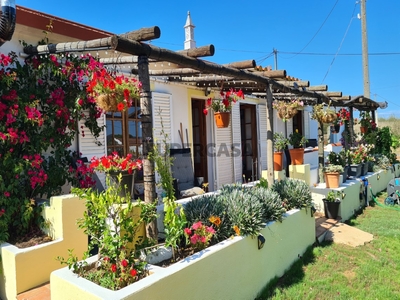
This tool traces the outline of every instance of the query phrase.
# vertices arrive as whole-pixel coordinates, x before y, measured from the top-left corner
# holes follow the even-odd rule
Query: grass
[[[257,300],[270,299],[393,299],[400,299],[400,210],[394,210],[378,206],[368,207],[358,216],[348,221],[348,224],[374,235],[374,240],[366,245],[355,248],[346,245],[327,243],[314,247],[310,247],[303,256],[286,273],[283,277],[275,279],[267,285]],[[383,193],[379,195],[379,200],[382,204],[387,194]]]

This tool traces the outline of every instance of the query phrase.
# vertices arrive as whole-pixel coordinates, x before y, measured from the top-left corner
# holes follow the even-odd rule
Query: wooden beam
[[[308,87],[310,83],[308,82],[310,81],[280,81],[278,80],[279,83],[285,86],[290,87],[296,87],[294,88],[301,87]]]
[[[342,97],[342,92],[332,92],[326,91],[328,92],[322,92],[320,93],[328,97]]]
[[[191,57],[200,57],[213,56],[215,52],[215,48],[214,45],[205,45],[207,46],[202,46],[197,48],[182,50],[177,51],[177,53]]]
[[[266,77],[279,79],[280,78],[286,78],[286,70],[271,70],[267,71],[256,71],[252,73],[262,76],[264,76]]]
[[[143,28],[142,28],[138,30],[131,31],[127,33],[119,35],[121,37],[128,39],[139,41],[146,41],[160,38],[161,34],[161,29],[157,26],[153,26],[155,27]]]
[[[278,89],[296,94],[300,93],[304,95],[308,93],[309,97],[315,97],[314,93],[299,90],[288,87],[283,84],[272,79],[258,75],[248,71],[221,65],[207,61],[185,56],[170,50],[157,47],[153,45],[138,42],[138,41],[127,39],[115,35],[113,36],[89,41],[69,43],[64,43],[24,47],[24,52],[28,54],[34,54],[62,52],[68,52],[87,51],[97,49],[112,49],[124,53],[135,55],[146,55],[149,59],[153,59],[161,61],[166,61],[194,69],[203,73],[211,73],[225,76],[234,77],[238,79],[256,81],[265,84],[272,84],[275,89]]]
[[[245,60],[247,61],[231,62],[233,63],[224,64],[224,66],[233,68],[242,69],[246,69],[253,68],[257,65],[256,64],[255,60]]]
[[[306,88],[306,90],[311,91],[326,91],[328,90],[328,86],[326,85],[318,85],[316,86],[311,86]]]
[[[344,95],[346,96],[336,97],[331,97],[333,100],[338,101],[347,101],[351,100],[351,96],[349,95]]]

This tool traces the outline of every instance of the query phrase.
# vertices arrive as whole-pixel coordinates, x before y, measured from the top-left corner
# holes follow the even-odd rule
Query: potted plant
[[[370,112],[366,111],[362,111],[361,113],[360,111],[360,129],[361,133],[365,134],[372,130],[375,130],[376,128],[376,124],[372,119]]]
[[[337,219],[338,217],[339,212],[339,208],[341,201],[341,196],[339,191],[336,191],[332,190],[327,193],[327,195],[325,199],[323,199],[324,205],[324,210],[326,218],[331,219]]]
[[[325,166],[323,170],[325,177],[326,187],[329,188],[338,188],[340,184],[339,183],[339,178],[341,173],[343,173],[344,169],[341,165],[332,164],[330,163],[329,165]]]
[[[274,170],[276,171],[280,171],[282,170],[283,162],[283,152],[288,145],[289,144],[289,140],[282,135],[284,134],[275,132],[273,136],[274,140],[274,147],[276,151],[274,153]]]
[[[304,145],[307,141],[307,140],[303,135],[298,132],[297,128],[294,132],[289,135],[289,144],[293,146],[293,147],[294,148],[289,150],[291,159],[291,164],[294,165],[299,165],[303,164],[304,160]]]
[[[349,176],[356,177],[360,177],[362,174],[362,169],[363,165],[362,164],[364,160],[364,150],[362,146],[361,145],[359,146],[350,148],[349,155],[349,159],[350,163],[349,168]]]
[[[293,118],[293,116],[297,114],[298,110],[304,106],[304,102],[298,99],[294,99],[290,101],[279,100],[275,100],[273,103],[273,108],[277,110],[278,117],[284,121],[285,123],[288,119]]]
[[[142,86],[141,82],[134,78],[116,74],[111,72],[104,67],[104,65],[99,62],[94,61],[92,65],[94,71],[90,79],[87,83],[87,92],[95,97],[98,106],[102,109],[107,112],[120,111],[124,111],[132,105],[134,99],[139,99],[141,87]]]
[[[115,184],[119,183],[117,179],[120,174],[122,178],[120,184],[122,185],[121,196],[126,197],[127,195],[127,191],[129,191],[130,196],[133,196],[135,171],[142,168],[142,161],[139,159],[133,159],[131,154],[129,154],[125,157],[121,157],[117,152],[113,152],[112,154],[104,156],[100,158],[94,157],[91,160],[90,167],[97,171],[103,172],[107,173],[110,177],[110,183]]]
[[[346,151],[344,148],[338,153],[332,151],[329,153],[327,159],[328,159],[328,163],[334,165],[339,165],[343,167],[343,172],[342,170],[341,174],[343,177],[342,183],[346,182],[347,177],[348,173],[348,154],[347,156]]]
[[[327,106],[329,107],[324,108],[324,104],[317,104],[313,106],[313,110],[310,117],[319,122],[324,123],[330,123],[334,122],[337,118],[337,114],[335,110],[331,109],[329,105]]]
[[[230,115],[232,108],[235,103],[241,99],[244,99],[244,95],[241,90],[237,91],[231,89],[225,92],[222,90],[220,91],[219,96],[212,98],[211,97],[206,100],[206,106],[203,112],[206,116],[211,108],[214,112],[215,121],[218,128],[225,128],[229,126],[230,120]]]

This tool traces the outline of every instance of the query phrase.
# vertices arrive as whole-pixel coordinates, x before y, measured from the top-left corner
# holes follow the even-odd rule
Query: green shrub
[[[218,196],[221,197],[225,207],[228,218],[232,226],[237,226],[240,230],[240,235],[246,236],[247,235],[256,236],[265,226],[265,221],[263,217],[263,213],[264,209],[263,204],[253,192],[253,188],[245,189],[232,189],[230,193],[223,192]]]
[[[283,180],[277,181],[272,185],[271,189],[279,194],[287,210],[298,208],[298,209],[307,208],[312,206],[312,198],[310,188],[303,180],[293,179],[288,178]]]
[[[283,213],[285,213],[285,209],[279,194],[271,189],[261,188],[263,187],[258,187],[253,189],[255,196],[259,198],[259,200],[263,205],[263,217],[265,222],[276,221],[280,221],[281,223],[283,217]]]

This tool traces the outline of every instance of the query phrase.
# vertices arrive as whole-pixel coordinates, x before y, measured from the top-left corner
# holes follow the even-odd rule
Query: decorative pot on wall
[[[130,196],[133,200],[134,194],[134,184],[135,172],[132,172],[130,175],[128,171],[123,171],[119,172],[109,172],[108,174],[110,175],[111,183],[116,184],[118,184],[118,178],[119,174],[122,174],[121,183],[121,189],[120,193],[119,193],[121,197],[126,197],[128,192],[130,193]]]
[[[360,177],[362,174],[362,164],[353,164],[349,166],[348,175],[354,177]]]
[[[349,166],[345,166],[344,169],[343,173],[341,174],[343,178],[342,179],[342,183],[345,183],[347,179],[348,174]]]
[[[340,186],[339,181],[340,177],[340,173],[336,172],[324,172],[325,176],[326,188],[337,188]]]
[[[336,201],[334,202],[323,200],[324,204],[324,209],[325,217],[329,219],[337,219],[339,214],[339,211],[340,201]]]
[[[214,114],[216,125],[219,128],[225,128],[229,126],[230,121],[230,117],[231,113],[229,112],[215,112]]]
[[[274,152],[274,171],[282,171],[283,165],[283,153],[282,151],[280,152]]]
[[[366,133],[367,131],[367,127],[361,126],[360,129],[361,133]]]
[[[290,156],[291,160],[291,164],[294,165],[302,165],[304,162],[304,148],[295,148],[293,149],[289,149]]]

